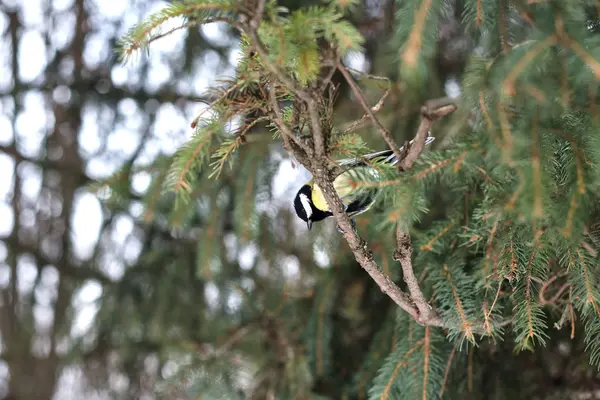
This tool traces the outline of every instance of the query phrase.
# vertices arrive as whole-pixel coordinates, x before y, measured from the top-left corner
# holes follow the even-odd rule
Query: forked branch
[[[356,260],[371,277],[385,294],[389,296],[396,304],[413,317],[415,321],[424,326],[442,326],[442,320],[427,302],[424,297],[414,273],[412,262],[412,246],[408,231],[398,228],[397,232],[398,246],[394,256],[401,263],[409,294],[402,291],[382,270],[374,259],[367,242],[359,236],[345,210],[345,206],[334,188],[333,181],[334,177],[327,147],[327,130],[323,128],[323,123],[319,110],[321,91],[311,90],[298,86],[294,80],[269,59],[266,48],[257,35],[257,22],[251,25],[247,23],[241,28],[247,33],[265,68],[290,91],[295,95],[296,100],[304,103],[313,140],[298,143],[293,131],[285,124],[275,93],[275,85],[270,86],[270,116],[280,130],[285,145],[301,164],[311,172],[316,183],[321,188],[324,197]],[[421,110],[421,123],[413,144],[402,154],[390,133],[375,116],[386,96],[373,108],[368,106],[362,92],[346,68],[338,59],[337,67],[345,78],[368,117],[378,129],[383,138],[399,160],[400,168],[404,170],[411,168],[423,149],[432,122],[454,111],[457,107],[448,99],[432,100],[424,105]]]

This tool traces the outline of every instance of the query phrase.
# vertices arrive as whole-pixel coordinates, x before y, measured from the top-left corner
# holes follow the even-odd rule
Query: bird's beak
[[[308,230],[311,230],[312,225],[312,221],[310,220],[308,220],[307,223]]]

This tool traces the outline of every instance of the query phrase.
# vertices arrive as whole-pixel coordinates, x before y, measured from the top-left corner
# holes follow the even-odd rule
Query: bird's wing
[[[356,196],[357,193],[353,177],[349,169],[368,165],[364,160],[371,160],[384,157],[383,162],[395,165],[398,161],[394,153],[390,149],[364,155],[360,158],[338,160],[339,165],[348,169],[336,177],[333,183],[336,191],[347,208],[349,212],[357,212],[357,214],[366,210],[370,205],[373,199],[370,195],[366,199],[364,193],[360,196]],[[324,211],[329,211],[329,208],[320,189],[316,183],[313,183],[311,197],[314,206],[318,209]],[[375,178],[379,173],[373,168],[369,168],[368,172],[374,174]],[[434,141],[436,139],[430,136],[426,140],[426,145]],[[404,146],[398,150],[402,151]],[[410,144],[414,143],[411,139]]]
[[[348,167],[348,168],[366,164],[364,160],[371,160],[379,158],[384,158],[383,163],[389,163],[394,166],[398,161],[393,151],[388,149],[381,151],[364,155],[360,158],[350,158],[346,159],[338,160],[338,164],[342,167]],[[425,145],[428,145],[436,139],[430,136],[427,137]],[[399,149],[400,153],[404,149],[404,145]],[[415,140],[411,140],[408,144],[412,144]]]

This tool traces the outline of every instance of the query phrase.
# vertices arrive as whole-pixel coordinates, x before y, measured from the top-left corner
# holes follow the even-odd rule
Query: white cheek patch
[[[312,208],[310,202],[310,201],[306,195],[304,194],[300,194],[300,201],[304,209],[308,220],[312,215]]]

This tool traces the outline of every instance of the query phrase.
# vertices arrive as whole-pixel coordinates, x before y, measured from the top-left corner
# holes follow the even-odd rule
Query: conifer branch
[[[381,396],[379,400],[385,400],[389,398],[390,392],[394,382],[400,370],[406,366],[407,366],[410,355],[421,348],[421,347],[425,341],[425,337],[416,342],[414,346],[407,351],[399,361],[395,367],[390,378],[385,387],[384,391]]]
[[[357,129],[369,118],[369,114],[365,114],[360,119],[353,122],[349,124],[343,131],[343,135],[345,135],[355,131]],[[380,99],[371,109],[372,113],[374,114],[380,111],[384,104],[386,99],[389,95],[390,91],[389,87],[384,93]]]
[[[411,297],[420,313],[421,318],[425,321],[431,321],[436,325],[442,322],[425,298],[421,290],[417,279],[414,273],[412,262],[412,257],[413,249],[409,233],[403,229],[402,223],[398,221],[396,232],[397,248],[393,255],[393,259],[400,262],[402,268],[404,280],[406,283]]]
[[[420,55],[423,42],[423,33],[425,29],[427,18],[432,6],[432,0],[427,0],[420,2],[418,9],[415,10],[414,23],[410,31],[410,34],[404,51],[401,57],[404,64],[411,68],[416,67],[418,56]]]
[[[300,88],[287,74],[270,61],[267,50],[264,44],[258,36],[257,32],[255,30],[243,25],[238,25],[236,26],[246,33],[251,40],[254,49],[260,57],[261,62],[267,70],[277,77],[282,83],[302,100],[308,104],[311,100],[311,95],[304,90]]]
[[[324,143],[325,139],[321,124],[317,100],[308,92],[300,87],[287,75],[269,60],[268,52],[258,36],[255,27],[245,26],[240,26],[249,37],[264,66],[272,73],[290,90],[307,105],[310,122],[312,136],[315,143],[315,156],[312,160],[307,157],[313,153],[296,142],[302,151],[291,146],[291,142],[297,140],[289,128],[283,121],[283,116],[276,99],[273,86],[271,87],[270,102],[276,124],[281,131],[284,142],[299,161],[312,172],[314,179],[322,190],[325,198],[356,259],[378,285],[382,291],[420,323],[425,323],[419,316],[418,310],[411,299],[385,274],[380,269],[366,243],[355,231],[339,196],[334,189],[331,175],[326,167],[328,161]],[[441,319],[427,321],[429,325],[441,325]],[[368,112],[372,113],[367,105]]]
[[[424,344],[423,353],[424,357],[423,368],[423,380],[422,399],[425,400],[427,399],[427,387],[429,372],[429,360],[431,352],[430,345],[430,327],[426,327],[425,330]]]
[[[413,317],[418,323],[425,323],[420,317],[418,309],[415,306],[411,298],[404,293],[391,279],[390,277],[383,273],[379,266],[375,261],[372,253],[369,249],[367,244],[358,234],[353,227],[349,217],[346,213],[342,201],[334,188],[332,179],[326,171],[323,160],[320,165],[313,161],[313,177],[321,189],[330,209],[333,214],[342,233],[357,261],[361,266],[372,278],[384,293],[388,295],[394,302]],[[436,321],[430,321],[430,324],[437,325],[441,324],[441,320]]]
[[[473,329],[473,323],[469,321],[465,312],[462,301],[458,293],[452,277],[451,271],[445,263],[444,265],[444,273],[447,279],[451,289],[455,304],[457,313],[459,315],[461,322],[461,330],[464,331],[465,335],[470,341],[474,341],[474,332],[480,328]]]
[[[452,113],[458,108],[452,99],[447,97],[427,101],[424,106],[421,107],[421,121],[412,145],[408,148],[408,152],[399,164],[403,170],[410,169],[422,152],[425,146],[426,140],[434,121]]]
[[[402,160],[403,158],[398,145],[391,135],[389,131],[385,128],[374,114],[373,110],[368,105],[361,90],[350,74],[347,69],[339,59],[338,61],[338,68],[351,88],[354,94],[368,116],[372,121],[374,125],[378,128],[379,132],[390,148],[398,160]]]
[[[444,376],[439,395],[437,397],[442,400],[445,389],[453,359],[456,352],[457,344],[456,342],[455,342],[451,351],[448,357],[448,358],[445,369]]]
[[[294,134],[284,120],[283,113],[276,97],[276,89],[274,84],[271,84],[269,92],[269,101],[271,109],[275,116],[274,121],[281,133],[282,138],[286,147],[299,160],[304,159],[306,163],[308,160],[307,156],[312,156],[312,150]],[[301,152],[295,151],[294,153],[291,141],[301,150]]]

